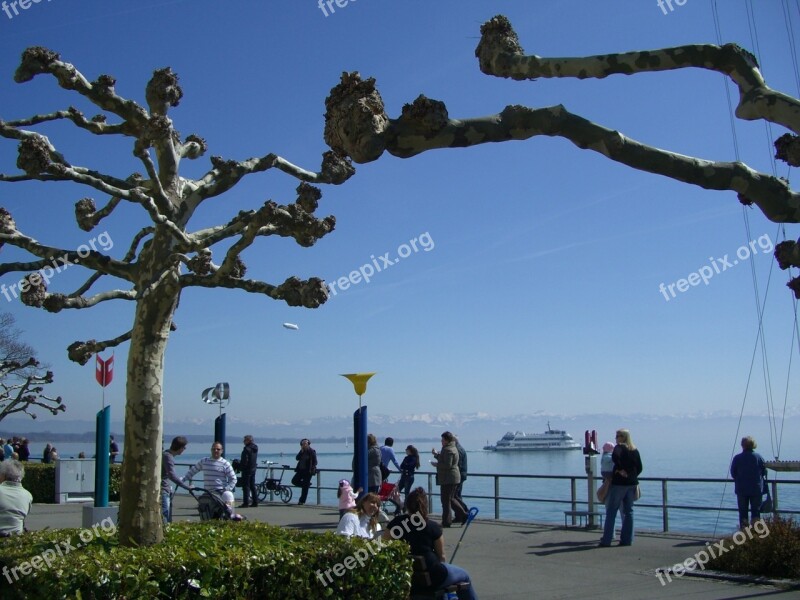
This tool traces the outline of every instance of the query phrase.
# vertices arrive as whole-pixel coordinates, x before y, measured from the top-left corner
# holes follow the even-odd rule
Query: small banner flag
[[[96,380],[103,388],[110,384],[113,378],[113,366],[114,356],[113,355],[104,361],[99,355],[96,355]]]

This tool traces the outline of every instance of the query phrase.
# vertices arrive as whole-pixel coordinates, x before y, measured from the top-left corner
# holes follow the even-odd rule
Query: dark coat
[[[244,446],[239,464],[239,469],[243,475],[251,474],[256,472],[258,464],[257,454],[258,456],[258,446],[253,442],[252,442]]]

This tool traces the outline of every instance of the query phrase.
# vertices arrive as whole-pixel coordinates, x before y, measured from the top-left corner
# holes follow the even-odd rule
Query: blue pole
[[[109,486],[110,422],[110,406],[107,406],[97,413],[96,422],[95,478],[95,482],[94,507],[108,507]]]
[[[367,406],[364,405],[354,412],[354,450],[353,465],[354,475],[352,485],[354,490],[360,487],[366,492],[368,485],[368,479],[367,474],[368,470],[367,451]]]
[[[226,413],[221,413],[215,420],[215,426],[214,441],[222,444],[223,449],[222,456],[225,457],[225,453],[226,417]]]

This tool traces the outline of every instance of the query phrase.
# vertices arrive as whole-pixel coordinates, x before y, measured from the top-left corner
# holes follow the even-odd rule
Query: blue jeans
[[[447,563],[441,563],[447,569],[447,576],[444,582],[439,586],[441,590],[452,584],[465,582],[471,585],[465,590],[460,590],[458,593],[459,600],[478,600],[478,598],[471,583],[469,574],[463,569],[457,566]]]
[[[408,496],[415,479],[414,475],[410,475],[402,474],[397,485],[399,490],[404,494],[404,498]]]
[[[172,523],[172,494],[161,490],[161,507],[162,517],[165,523]]]
[[[631,545],[634,537],[634,530],[633,507],[637,485],[615,485],[611,484],[606,503],[606,514],[603,535],[600,542],[601,545],[610,545],[615,533],[615,521],[617,512],[621,510],[621,526],[620,545]]]

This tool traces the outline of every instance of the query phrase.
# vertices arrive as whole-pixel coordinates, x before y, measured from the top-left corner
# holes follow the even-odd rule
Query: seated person
[[[32,503],[32,496],[21,484],[24,474],[24,468],[20,462],[12,459],[6,459],[0,465],[0,537],[8,537],[15,534],[20,534],[24,532],[24,521],[30,510]]]
[[[381,530],[378,518],[381,503],[380,498],[376,493],[369,493],[364,495],[357,501],[355,509],[344,514],[341,518],[336,531],[337,534],[349,537],[355,536],[370,539],[376,536]]]
[[[458,599],[463,600],[477,600],[477,596],[471,583],[470,576],[464,569],[447,563],[444,553],[444,544],[442,528],[437,522],[428,520],[428,498],[423,488],[419,487],[410,492],[406,499],[406,513],[395,517],[388,525],[382,536],[384,540],[399,539],[406,541],[410,545],[411,555],[423,556],[433,589],[439,590],[458,583],[469,583],[469,587],[458,591]]]
[[[241,521],[246,519],[243,515],[239,514],[234,511],[234,504],[235,500],[234,495],[231,491],[225,490],[221,495],[221,497],[226,506],[229,515],[232,521]]]

